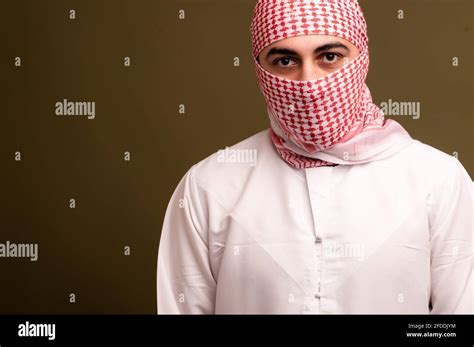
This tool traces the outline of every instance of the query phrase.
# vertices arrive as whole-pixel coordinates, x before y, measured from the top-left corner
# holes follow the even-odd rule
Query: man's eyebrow
[[[335,48],[342,48],[348,51],[349,51],[349,48],[345,45],[339,42],[334,42],[336,43],[331,43],[321,46],[314,50],[314,53],[318,53],[329,50]]]
[[[342,48],[348,51],[349,51],[349,48],[345,45],[339,42],[334,42],[336,43],[329,43],[319,47],[314,50],[313,53],[317,54],[334,48]],[[267,54],[267,58],[272,55],[281,54],[281,55],[298,56],[298,53],[295,51],[290,49],[274,47],[275,48],[271,48]]]

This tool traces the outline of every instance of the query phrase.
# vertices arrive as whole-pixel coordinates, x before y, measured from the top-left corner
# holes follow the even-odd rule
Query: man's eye
[[[337,61],[338,61],[341,56],[340,54],[336,53],[325,53],[322,55],[322,59],[323,63],[331,64],[336,62]]]
[[[290,63],[294,60],[293,59],[286,57],[284,58],[279,58],[274,61],[274,64],[283,67],[287,67],[292,66],[295,65]]]

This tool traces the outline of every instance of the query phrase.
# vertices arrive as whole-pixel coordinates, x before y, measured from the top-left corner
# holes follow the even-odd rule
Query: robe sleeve
[[[184,176],[176,188],[168,205],[163,224],[158,252],[157,275],[157,304],[158,314],[214,314],[216,283],[212,275],[209,257],[207,229],[208,225],[204,192],[198,187],[194,173],[195,165]]]
[[[472,180],[460,162],[454,156],[447,170],[449,174],[432,195],[433,207],[433,219],[430,224],[431,254],[431,308],[430,313],[434,314],[467,313],[473,313],[473,243],[473,221],[474,217],[473,202],[474,193]]]

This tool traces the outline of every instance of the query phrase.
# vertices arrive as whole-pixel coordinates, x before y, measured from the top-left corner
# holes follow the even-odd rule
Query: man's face
[[[259,55],[258,59],[262,67],[269,72],[275,75],[292,80],[313,80],[322,77],[339,69],[344,65],[358,56],[359,53],[357,48],[347,40],[333,36],[325,35],[306,35],[288,38],[278,41],[264,48]]]

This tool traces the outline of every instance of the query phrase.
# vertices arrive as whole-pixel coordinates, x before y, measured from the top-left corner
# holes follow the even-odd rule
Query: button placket
[[[317,281],[317,291],[314,295],[314,296],[317,300],[321,299],[321,287],[322,259],[322,239],[319,233],[316,237],[315,241],[316,247],[316,261]]]
[[[332,168],[322,167],[311,169],[306,169],[306,175],[312,212],[315,237],[315,245],[316,255],[315,260],[316,282],[316,286],[314,289],[313,297],[318,307],[318,312],[321,312],[322,286],[323,246],[322,234],[324,236],[324,224],[323,220],[325,204],[327,196],[330,190],[331,177],[332,173]]]

